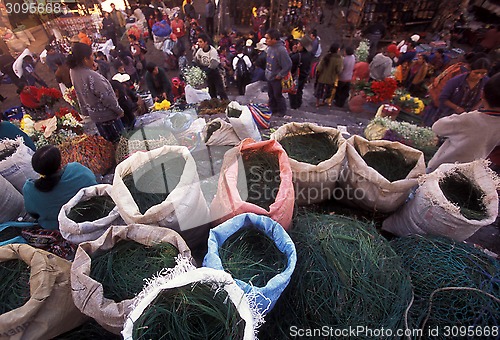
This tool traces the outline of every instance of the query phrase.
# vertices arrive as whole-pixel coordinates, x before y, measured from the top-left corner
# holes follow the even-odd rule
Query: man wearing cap
[[[265,74],[267,54],[266,52],[267,50],[266,39],[262,38],[256,45],[257,55],[254,62],[254,69],[252,75],[251,83],[258,81],[266,81]]]
[[[302,103],[303,89],[307,81],[308,76],[310,71],[312,59],[312,55],[309,51],[312,45],[309,39],[305,37],[298,41],[294,48],[294,51],[290,55],[292,63],[291,71],[294,78],[298,76],[297,94],[289,94],[290,107],[293,109],[297,109],[301,107]]]
[[[292,62],[283,43],[280,39],[280,33],[275,29],[270,29],[265,33],[266,43],[268,47],[267,52],[265,75],[268,85],[269,107],[273,115],[284,116],[286,112],[286,101],[282,93],[282,86],[281,81],[290,71],[292,66]]]

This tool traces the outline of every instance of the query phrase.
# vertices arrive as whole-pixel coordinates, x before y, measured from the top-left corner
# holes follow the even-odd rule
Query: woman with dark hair
[[[330,97],[343,67],[342,57],[338,53],[339,49],[339,45],[335,43],[331,45],[328,53],[322,58],[318,65],[316,70],[317,84],[315,91],[316,103],[316,107],[322,106],[326,104],[326,99]]]
[[[133,129],[135,124],[136,116],[136,112],[138,109],[138,103],[137,105],[138,98],[132,90],[128,89],[120,82],[116,80],[111,80],[110,82],[113,89],[118,100],[120,106],[124,112],[124,116],[121,118],[122,122],[126,129]]]
[[[411,62],[411,64],[408,70],[408,75],[405,81],[406,88],[412,96],[417,97],[424,97],[426,93],[426,88],[425,90],[424,84],[428,71],[427,57],[422,54],[418,54],[417,60]]]
[[[70,76],[76,92],[82,115],[89,116],[96,126],[102,137],[112,142],[117,142],[121,134],[125,129],[120,119],[124,114],[118,103],[117,99],[109,81],[104,76],[93,70],[94,64],[94,59],[91,47],[85,44],[79,43],[75,43],[72,48],[72,52],[68,57],[67,62],[70,69]]]
[[[449,80],[443,89],[439,97],[439,108],[431,103],[426,109],[423,118],[424,125],[431,126],[439,119],[455,113],[460,114],[466,112],[472,111],[479,108],[481,103],[481,97],[484,86],[488,79],[487,74],[491,64],[487,58],[480,58],[472,63],[470,71],[459,75]]]
[[[48,145],[42,147],[35,152],[32,158],[32,166],[35,171],[40,174],[40,178],[35,180],[31,179],[27,180],[23,188],[23,192],[25,208],[29,214],[38,219],[38,224],[45,229],[58,229],[58,215],[61,207],[69,201],[80,189],[98,184],[92,171],[79,163],[70,163],[61,168],[61,154],[58,148],[52,145]]]

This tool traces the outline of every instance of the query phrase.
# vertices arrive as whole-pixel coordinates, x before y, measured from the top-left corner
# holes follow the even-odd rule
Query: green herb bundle
[[[81,201],[71,208],[67,216],[70,219],[77,223],[81,223],[87,221],[95,221],[105,217],[109,215],[116,205],[112,199],[108,196],[93,196],[87,200]]]
[[[92,256],[90,277],[99,282],[103,285],[104,297],[111,299],[117,302],[132,298],[142,290],[144,283],[144,279],[150,278],[164,268],[171,268],[175,266],[175,258],[178,254],[178,250],[170,243],[162,243],[151,246],[146,246],[134,241],[126,240],[122,240],[116,244],[113,248],[103,253],[97,253]]]
[[[248,190],[248,197],[246,201],[250,203],[255,204],[267,210],[269,210],[270,205],[275,201],[279,188],[281,182],[279,160],[275,154],[261,151],[259,150],[243,151],[242,156]]]
[[[439,181],[439,186],[447,200],[458,206],[460,209],[460,213],[469,220],[482,220],[488,217],[486,207],[483,201],[484,192],[460,171],[454,171],[448,174]]]
[[[235,307],[228,297],[226,291],[221,289],[214,292],[208,284],[197,283],[193,285],[188,285],[181,287],[162,291],[148,307],[134,324],[133,331],[133,338],[137,340],[145,339],[242,339],[244,331],[245,323],[240,317]]]
[[[374,169],[391,182],[399,180],[405,179],[415,166],[417,161],[406,160],[403,154],[397,150],[387,148],[383,148],[383,150],[375,151],[370,151],[361,156],[366,163],[366,164]]]
[[[297,263],[290,282],[273,309],[266,317],[266,322],[259,331],[259,339],[282,339],[289,338],[291,326],[298,325],[303,329],[320,329],[326,325],[338,329],[347,329],[355,325],[375,329],[397,329],[404,328],[405,320],[405,311],[409,305],[412,297],[412,287],[408,276],[402,268],[401,260],[372,225],[364,223],[344,217],[332,215],[305,214],[294,219],[294,227],[289,232],[297,251]],[[373,336],[360,334],[358,338],[373,339]]]
[[[290,135],[286,136],[282,139],[279,142],[285,150],[289,157],[297,161],[317,165],[323,161],[330,159],[338,150],[338,143],[336,139],[332,139],[327,133],[322,132],[320,133],[314,133]]]
[[[264,287],[270,279],[282,272],[287,267],[287,257],[278,248],[273,240],[257,229],[252,227],[247,227],[239,230],[228,238],[219,249],[219,254],[223,268],[235,278],[258,287]]]
[[[165,201],[171,191],[179,184],[186,162],[184,158],[177,154],[172,153],[168,153],[148,162],[130,174],[124,176],[123,181],[134,199],[141,213],[144,214],[148,209]]]
[[[466,328],[473,325],[474,329],[483,329],[488,326],[498,325],[500,321],[500,265],[498,260],[487,255],[482,251],[462,242],[458,242],[442,237],[434,237],[415,235],[407,237],[394,239],[391,243],[393,248],[402,258],[404,268],[409,272],[414,290],[414,301],[409,311],[409,315],[414,321],[417,327],[423,329],[424,333],[430,335],[429,329],[449,325],[459,328]],[[481,338],[481,336],[473,336],[470,338]],[[442,337],[429,337],[429,339]],[[486,335],[484,338],[491,338]]]
[[[30,299],[30,277],[31,273],[30,268],[25,262],[19,259],[14,259],[0,262],[0,275],[2,288],[0,290],[0,315],[21,307]]]
[[[56,340],[104,340],[119,340],[123,338],[120,335],[114,334],[108,331],[98,324],[95,320],[91,320],[80,326],[70,331],[60,335],[53,339]]]

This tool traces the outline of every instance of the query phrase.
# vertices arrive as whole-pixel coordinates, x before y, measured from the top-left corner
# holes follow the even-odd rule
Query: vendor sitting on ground
[[[36,151],[32,158],[32,166],[35,171],[40,174],[40,178],[35,180],[31,179],[27,180],[23,188],[24,201],[26,211],[32,216],[37,219],[40,226],[45,229],[58,229],[58,215],[63,205],[67,203],[80,189],[97,184],[95,176],[90,169],[76,162],[70,163],[61,168],[61,154],[58,148],[52,145],[48,145],[42,147]]]
[[[483,109],[460,114],[456,114],[440,119],[432,126],[432,130],[440,137],[445,138],[444,143],[430,161],[428,167],[428,172],[434,171],[439,165],[446,163],[465,163],[473,161],[477,159],[486,158],[500,143],[500,74],[497,74],[487,81],[484,87],[483,93],[484,105]]]
[[[146,66],[147,71],[145,75],[145,79],[147,87],[151,93],[152,98],[156,102],[160,102],[164,100],[173,101],[172,87],[170,82],[165,71],[160,67],[158,67],[155,63],[149,62]]]

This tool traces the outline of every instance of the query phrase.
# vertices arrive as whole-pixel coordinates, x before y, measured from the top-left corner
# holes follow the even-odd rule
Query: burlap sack
[[[14,188],[14,186],[2,176],[0,174],[0,223],[17,220],[17,218],[26,214],[24,206],[24,200],[22,194]]]
[[[67,217],[73,207],[82,201],[84,201],[96,196],[109,196],[109,192],[111,189],[111,185],[104,184],[83,188],[67,203],[63,205],[58,215],[59,227],[62,236],[71,243],[78,244],[82,242],[95,240],[103,234],[112,223],[117,224],[122,224],[118,210],[116,206],[107,216],[97,220],[78,223],[72,220]]]
[[[6,179],[21,193],[26,180],[38,178],[39,176],[33,169],[31,163],[32,155],[35,153],[31,149],[24,144],[22,137],[19,137],[14,140],[8,139],[0,140],[0,150],[9,147],[15,147],[16,149],[15,153],[0,162],[0,175]]]
[[[77,307],[85,314],[93,318],[102,326],[109,331],[118,335],[122,329],[127,316],[130,312],[133,303],[133,299],[125,300],[118,303],[110,299],[104,297],[102,284],[94,280],[90,277],[91,263],[91,256],[97,251],[103,251],[111,249],[115,244],[121,240],[132,240],[148,246],[160,243],[169,243],[175,246],[179,251],[179,255],[191,259],[191,252],[185,242],[179,234],[170,229],[138,224],[132,224],[127,226],[112,226],[99,238],[93,241],[81,243],[78,248],[71,269],[71,284],[74,302]]]
[[[207,146],[232,146],[237,145],[240,141],[239,137],[236,134],[232,125],[219,118],[216,118],[209,123],[204,126],[202,133],[203,140]],[[218,123],[222,126],[219,129],[215,130],[207,140],[207,132],[212,123]]]
[[[86,318],[75,306],[71,295],[70,274],[70,262],[43,250],[35,248],[25,244],[12,244],[0,247],[0,262],[15,259],[21,259],[31,267],[30,284],[31,297],[27,303],[16,309],[0,315],[0,336],[11,340],[24,339],[50,339],[79,326],[85,322]]]
[[[399,210],[384,221],[382,229],[399,236],[405,236],[414,234],[446,236],[460,242],[466,240],[482,227],[493,223],[497,219],[499,202],[497,190],[500,186],[500,181],[487,166],[484,161],[476,161],[471,163],[459,164],[443,164],[433,172],[422,177],[414,198],[409,201]],[[469,220],[461,214],[459,208],[446,199],[439,185],[439,181],[454,170],[458,170],[465,175],[484,192],[483,202],[486,208],[487,216],[484,220]]]
[[[212,202],[211,207],[211,213],[212,219],[216,225],[242,213],[252,212],[261,215],[268,216],[280,224],[286,229],[290,229],[294,206],[294,192],[291,169],[287,154],[278,142],[272,140],[257,142],[251,139],[245,139],[237,146],[226,152],[223,163],[219,180],[217,193]],[[240,155],[245,150],[261,150],[265,152],[273,153],[278,157],[280,169],[279,175],[281,180],[275,201],[271,205],[269,211],[257,205],[244,201],[238,187],[247,189],[244,171]]]
[[[288,136],[316,133],[326,133],[330,138],[338,143],[338,151],[329,159],[322,162],[317,165],[301,162],[289,157],[290,164],[293,176],[293,180],[295,185],[295,197],[297,205],[304,205],[316,203],[329,199],[332,195],[337,183],[342,167],[345,158],[346,142],[339,130],[329,127],[323,127],[310,123],[297,123],[294,122],[283,125],[270,136],[271,139],[279,141]]]
[[[165,146],[146,152],[136,152],[117,166],[110,195],[116,204],[123,220],[128,224],[141,223],[171,228],[179,232],[192,248],[208,239],[208,231],[205,227],[210,221],[209,210],[201,189],[195,162],[188,149],[182,146]],[[152,207],[142,214],[123,180],[125,176],[135,171],[152,160],[169,153],[175,153],[184,159],[186,163],[178,185],[171,191],[165,201]]]
[[[359,136],[355,135],[348,139],[346,145],[346,155],[347,163],[343,169],[339,181],[339,185],[345,190],[342,199],[352,202],[364,209],[388,213],[394,211],[404,203],[408,196],[412,188],[418,184],[418,177],[425,174],[425,166],[423,152],[404,145],[398,142],[380,141],[369,141]],[[380,147],[388,148],[400,151],[407,160],[417,161],[415,166],[404,179],[391,182],[371,167],[368,166],[360,154],[364,155],[368,152],[380,149]]]

